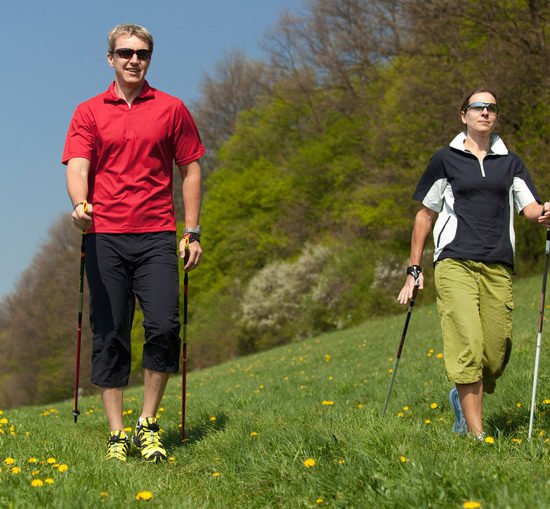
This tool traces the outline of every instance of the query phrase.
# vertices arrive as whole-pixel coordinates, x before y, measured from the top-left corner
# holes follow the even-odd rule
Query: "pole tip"
[[[72,414],[74,418],[74,422],[77,423],[78,415],[79,417],[80,413],[78,409],[74,409],[72,412]]]

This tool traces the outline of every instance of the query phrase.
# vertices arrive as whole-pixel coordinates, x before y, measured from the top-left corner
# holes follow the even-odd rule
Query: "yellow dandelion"
[[[133,430],[133,428],[129,426],[128,426],[124,428],[124,431],[127,433],[131,433]]]
[[[523,443],[522,442],[522,439],[518,438],[512,438],[512,443],[519,444]]]
[[[174,456],[170,456],[168,459],[169,464],[170,463],[174,463],[176,462],[176,458]]]
[[[465,501],[463,504],[463,508],[466,509],[477,509],[481,508],[481,504],[479,502],[475,501]]]
[[[31,486],[36,487],[40,487],[44,485],[44,482],[40,479],[33,479],[31,482]]]
[[[405,463],[407,460],[407,459],[404,455],[400,455],[399,459],[401,463]]]
[[[257,432],[253,431],[249,433],[250,437],[255,437],[259,434]]]
[[[516,405],[517,408],[520,408],[524,405],[520,402],[517,402]]]
[[[214,422],[218,419],[214,416],[212,416],[208,419],[212,422]]]
[[[400,412],[396,415],[398,415],[398,417],[404,417],[404,413],[402,412]]]
[[[55,483],[54,479],[50,478],[47,478],[43,481],[47,484],[53,484]]]
[[[0,424],[3,425],[8,423],[9,422],[7,418],[3,417],[5,418],[1,418],[0,420]]]
[[[357,404],[357,408],[360,409],[364,408],[363,407],[363,405],[364,404],[361,403]]]
[[[424,419],[426,420],[424,421],[426,425],[427,423],[427,425],[432,424],[432,421],[429,419]]]
[[[321,497],[320,497],[316,499],[315,503],[318,505],[322,505],[324,503],[324,499]]]
[[[49,464],[54,464],[58,461],[55,458],[51,457],[46,460],[46,462]]]
[[[491,436],[487,436],[484,441],[489,444],[493,444],[495,443],[495,439]]]
[[[315,466],[316,464],[316,460],[312,458],[307,458],[303,463],[306,468],[310,468]]]
[[[341,458],[339,459],[338,460],[338,464],[343,465],[341,464],[345,464],[345,459]]]
[[[431,402],[430,408],[432,409],[436,409],[438,408],[438,404],[434,402],[432,404]]]
[[[327,354],[325,354],[324,358],[326,362],[329,362],[331,359],[331,355]]]
[[[109,495],[109,493],[105,491],[104,491],[100,493],[100,497],[103,498],[107,498]]]
[[[438,353],[436,356],[437,359],[443,359],[443,355],[442,353]]]
[[[21,473],[21,468],[17,466],[15,466],[10,469],[10,470],[12,474],[17,474]]]
[[[404,411],[408,411],[409,409],[409,407],[408,406],[404,406],[403,409]]]
[[[31,476],[33,476],[33,477],[38,475],[40,472],[40,470],[34,470],[31,472]]]
[[[28,458],[27,462],[31,464],[37,463],[38,461],[38,459],[34,457],[29,457],[31,458]]]
[[[59,472],[65,472],[69,470],[69,469],[68,465],[64,464],[62,464],[57,467],[57,468]]]
[[[2,410],[0,410],[0,415],[3,415],[4,411]]]
[[[221,475],[221,473],[216,471],[212,473],[212,476],[215,477],[220,477]]]
[[[543,399],[543,404],[548,404],[546,405],[550,404],[550,399],[545,399],[544,401]]]
[[[322,403],[322,405],[327,406],[332,406],[334,405],[334,401],[328,400],[323,400]]]
[[[11,465],[15,464],[15,459],[11,457],[7,457],[6,459],[5,457],[4,463],[7,465]]]
[[[140,491],[136,494],[135,499],[138,501],[148,501],[152,499],[154,497],[153,496],[152,492],[148,491]]]
[[[389,368],[388,371],[388,373],[393,373],[393,369],[391,368]]]

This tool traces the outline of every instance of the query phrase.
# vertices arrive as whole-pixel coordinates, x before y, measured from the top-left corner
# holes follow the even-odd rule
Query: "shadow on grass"
[[[488,417],[487,421],[488,427],[488,431],[491,433],[498,431],[503,434],[511,436],[517,434],[518,431],[522,431],[528,428],[530,416],[530,409],[525,407],[525,411],[511,413],[507,412],[494,413]],[[550,414],[548,405],[544,404],[539,404],[535,410],[534,417],[534,426],[537,428],[547,428],[550,424]]]
[[[228,421],[228,416],[224,413],[223,413],[216,416],[215,421],[211,420],[211,416],[204,414],[199,419],[201,423],[190,427],[186,421],[185,438],[185,445],[191,445],[204,439],[209,434],[224,430]],[[173,429],[167,430],[163,436],[162,440],[165,446],[171,448],[182,445],[181,438],[181,427],[177,430]]]

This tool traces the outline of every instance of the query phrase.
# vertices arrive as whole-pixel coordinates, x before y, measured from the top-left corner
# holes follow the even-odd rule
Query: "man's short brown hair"
[[[115,49],[115,43],[117,38],[124,35],[129,37],[131,36],[135,36],[147,43],[152,54],[153,51],[153,36],[145,27],[134,24],[119,24],[112,29],[108,35],[108,52],[112,54]]]

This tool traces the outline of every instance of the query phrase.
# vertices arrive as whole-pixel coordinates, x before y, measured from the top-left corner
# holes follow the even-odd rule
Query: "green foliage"
[[[12,409],[0,415],[0,507],[138,507],[137,493],[148,490],[152,496],[149,505],[162,508],[293,507],[461,508],[466,501],[478,501],[483,508],[512,507],[547,508],[550,495],[547,473],[550,466],[549,421],[550,378],[543,368],[540,376],[533,441],[527,441],[534,347],[541,277],[514,283],[514,353],[495,393],[484,399],[484,427],[495,443],[479,443],[451,432],[454,415],[446,397],[450,386],[444,374],[437,310],[420,295],[415,306],[386,418],[380,416],[404,319],[404,310],[398,317],[373,319],[360,326],[324,335],[191,373],[187,381],[187,445],[179,444],[181,389],[179,376],[170,381],[161,411],[162,438],[172,460],[163,464],[145,465],[134,448],[126,465],[103,459],[108,431],[98,395],[81,398],[82,414],[74,425],[71,401],[48,406]],[[125,400],[125,425],[132,428],[141,409],[141,387],[128,390]],[[550,349],[542,348],[541,367],[550,363]],[[52,479],[53,483],[32,487],[31,481]]]
[[[550,8],[548,2],[501,0],[451,2],[444,0],[389,2],[381,0],[316,0],[307,3],[300,16],[283,17],[266,47],[269,54],[265,64],[247,62],[239,55],[225,62],[208,84],[198,118],[214,119],[211,125],[199,127],[211,142],[202,215],[204,257],[200,267],[190,274],[189,333],[190,365],[198,367],[335,328],[357,324],[366,317],[396,311],[395,301],[407,261],[411,229],[417,204],[411,198],[417,182],[432,153],[448,142],[462,127],[458,112],[464,93],[482,85],[496,90],[501,108],[499,131],[508,147],[523,158],[543,199],[550,197],[550,88],[548,80]],[[0,306],[0,402],[34,402],[48,394],[71,396],[67,377],[72,371],[74,350],[66,345],[74,341],[78,247],[78,233],[53,234],[43,256],[39,255],[14,296]],[[270,330],[239,321],[250,285],[270,272],[297,270],[305,245],[330,249],[329,259],[305,279],[315,282],[302,292],[292,293],[292,284],[285,288],[285,299],[293,305],[292,320],[278,319]],[[542,230],[521,219],[516,221],[516,269],[522,276],[540,270],[544,242]],[[133,326],[133,379],[139,379],[143,330],[138,310]],[[89,380],[90,334],[85,320],[82,384]],[[277,306],[265,291],[255,308]],[[49,374],[54,375],[50,391],[40,389]],[[431,277],[429,250],[423,262],[427,277]],[[232,98],[236,77],[241,85]],[[32,343],[33,349],[19,348]]]

